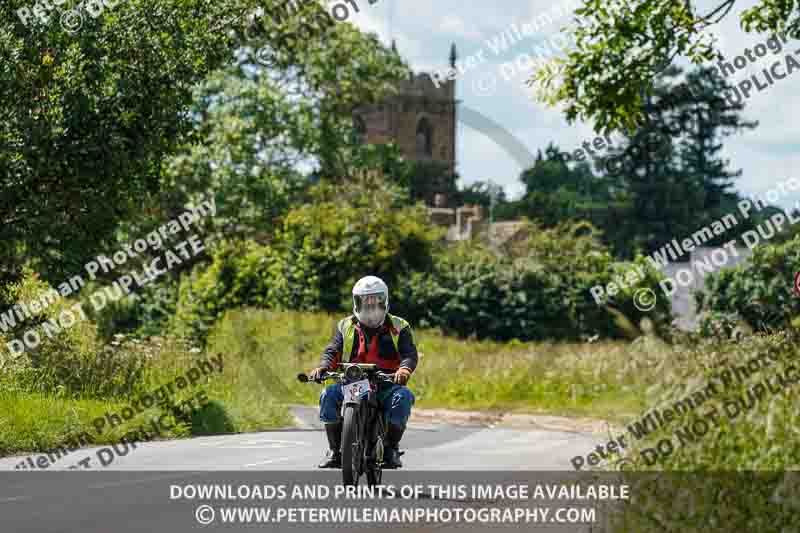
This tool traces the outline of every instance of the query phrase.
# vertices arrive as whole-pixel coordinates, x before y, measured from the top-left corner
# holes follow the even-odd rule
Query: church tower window
[[[416,150],[417,156],[431,157],[433,153],[433,140],[432,138],[433,134],[431,125],[427,118],[423,117],[418,123],[416,137]]]

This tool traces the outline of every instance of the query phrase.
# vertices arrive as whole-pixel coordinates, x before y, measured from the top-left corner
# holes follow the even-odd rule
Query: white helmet
[[[388,295],[388,287],[380,278],[373,276],[366,276],[357,281],[352,290],[354,307],[353,311],[356,317],[360,322],[368,327],[373,328],[380,326],[384,323],[385,318],[389,308]]]

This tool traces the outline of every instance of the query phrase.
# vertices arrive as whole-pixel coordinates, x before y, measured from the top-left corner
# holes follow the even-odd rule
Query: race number
[[[343,386],[344,402],[354,401],[358,401],[363,395],[369,391],[370,385],[368,380],[362,380]]]

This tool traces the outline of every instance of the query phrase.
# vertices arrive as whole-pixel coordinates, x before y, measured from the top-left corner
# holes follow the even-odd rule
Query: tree
[[[188,200],[211,194],[217,197],[220,210],[211,229],[228,238],[268,236],[280,222],[280,218],[300,197],[310,181],[296,169],[302,165],[312,167],[311,174],[341,181],[364,168],[403,166],[395,150],[359,145],[352,135],[352,117],[348,110],[356,93],[368,99],[377,99],[383,94],[377,87],[403,76],[405,69],[396,55],[382,48],[374,36],[362,35],[347,25],[319,28],[320,36],[312,53],[297,56],[291,66],[284,63],[278,51],[258,39],[252,44],[266,46],[254,54],[246,54],[238,61],[214,73],[197,88],[193,115],[197,117],[194,142],[186,144],[168,163],[158,201],[163,205],[166,197],[178,209]],[[323,47],[334,44],[341,49],[348,45],[350,56],[365,59],[346,62],[336,57],[335,68],[326,65],[314,66],[327,53]],[[361,72],[369,72],[371,76],[361,79]],[[350,89],[345,91],[334,79]]]
[[[566,59],[558,59],[538,70],[528,82],[537,85],[539,97],[551,104],[564,103],[568,121],[579,119],[594,123],[597,129],[606,131],[632,128],[643,121],[643,100],[651,88],[653,76],[680,54],[698,65],[720,55],[715,51],[713,34],[704,31],[718,22],[730,12],[737,0],[722,0],[720,4],[703,14],[691,1],[677,2],[673,0],[640,0],[631,5],[630,0],[585,0],[583,6],[576,11],[575,48]],[[758,4],[742,12],[740,19],[745,31],[765,33],[787,32],[791,37],[800,34],[800,10],[794,3],[781,0],[761,0]]]
[[[660,95],[673,116],[673,133],[682,133],[683,137],[679,141],[679,156],[684,172],[692,174],[701,181],[704,192],[704,200],[701,213],[706,214],[703,224],[724,215],[721,209],[726,199],[737,198],[733,188],[734,180],[741,175],[741,171],[731,171],[727,168],[729,162],[720,158],[723,138],[747,129],[754,129],[758,123],[743,121],[740,114],[743,109],[743,103],[732,104],[722,95],[732,87],[722,78],[714,75],[714,68],[699,68],[689,73],[685,82],[672,87],[663,86],[655,88],[655,94]],[[669,71],[675,75],[680,74],[679,69]]]
[[[729,104],[721,95],[729,87],[723,78],[712,75],[711,69],[698,69],[688,75],[685,81],[676,81],[683,71],[671,66],[661,74],[655,84],[652,95],[645,100],[643,111],[646,121],[639,127],[627,133],[628,140],[623,148],[611,150],[603,165],[608,172],[618,176],[628,206],[627,215],[615,229],[616,237],[623,235],[628,245],[626,251],[614,246],[626,256],[638,249],[649,252],[674,238],[690,234],[729,211],[730,201],[739,198],[730,190],[734,179],[741,173],[728,170],[728,162],[719,158],[721,139],[742,129],[755,127],[756,123],[741,121],[742,104]],[[736,236],[731,234],[720,237],[720,244]]]
[[[459,189],[458,194],[458,204],[463,205],[480,205],[488,212],[494,201],[495,206],[509,202],[503,188],[487,181],[477,181],[467,186]]]
[[[52,15],[47,23],[36,19],[27,27],[15,12],[31,4],[23,0],[11,0],[0,5],[0,120],[0,269],[5,276],[13,276],[23,258],[31,261],[36,269],[57,283],[81,270],[83,263],[112,238],[116,222],[137,208],[144,197],[158,190],[160,170],[165,158],[190,127],[187,111],[193,85],[233,55],[234,41],[224,28],[239,19],[252,3],[242,0],[219,3],[197,2],[134,0],[117,6],[96,19],[86,18],[80,32],[73,36],[61,27],[59,17]]]
[[[147,223],[147,217],[168,217],[187,200],[216,193],[229,215],[241,207],[242,219],[252,224],[261,217],[267,225],[298,178],[289,168],[297,160],[309,160],[328,176],[347,174],[351,107],[379,96],[406,71],[396,56],[383,48],[374,36],[365,36],[348,24],[336,24],[319,2],[306,3],[303,12],[279,24],[263,16],[253,31],[247,21],[254,12],[275,10],[283,0],[227,0],[219,3],[202,0],[130,0],[105,11],[97,18],[86,17],[81,30],[72,36],[61,27],[58,12],[47,21],[24,26],[15,11],[31,4],[24,0],[11,0],[0,7],[0,198],[0,276],[11,278],[26,261],[55,284],[78,272],[89,258],[110,248],[121,220],[137,219],[127,232]],[[160,196],[165,187],[170,196]]]
[[[448,204],[452,205],[457,202],[458,190],[456,184],[459,175],[451,172],[447,163],[432,160],[430,161],[414,161],[408,174],[407,183],[401,183],[409,189],[412,200],[417,201],[421,200],[428,204],[433,205],[436,193],[446,194]]]
[[[601,204],[604,208],[612,198],[610,185],[613,179],[605,176],[596,176],[588,162],[568,163],[564,160],[558,147],[551,142],[545,149],[544,154],[540,149],[532,167],[527,169],[521,174],[520,179],[526,188],[525,194],[518,204],[518,212],[547,227],[551,227],[567,220],[576,220],[585,217],[586,209],[591,204]]]

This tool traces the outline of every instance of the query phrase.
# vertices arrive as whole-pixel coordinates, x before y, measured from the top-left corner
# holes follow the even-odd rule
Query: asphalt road
[[[298,482],[339,484],[340,472],[315,468],[326,447],[325,434],[316,422],[314,409],[300,409],[296,413],[305,428],[138,444],[123,456],[116,454],[106,467],[99,465],[98,452],[102,447],[77,450],[46,469],[14,470],[21,457],[0,459],[0,532],[35,533],[158,531],[228,531],[255,526],[213,524],[201,527],[194,519],[197,502],[170,499],[170,484],[187,482],[219,482],[221,476],[229,482],[241,483],[247,480],[255,483]],[[385,472],[384,483],[402,482],[416,478],[432,481],[447,471],[464,473],[466,481],[476,481],[499,473],[499,479],[508,479],[510,474],[531,475],[533,471],[569,471],[571,456],[587,453],[601,439],[583,434],[548,431],[532,431],[476,426],[411,423],[400,447],[406,450],[403,470]],[[403,526],[403,531],[443,531],[444,524],[433,526]],[[297,524],[266,527],[272,531],[299,530]],[[66,470],[87,457],[91,469]],[[558,527],[552,531],[584,531],[584,529]],[[460,531],[472,530],[462,524],[449,524]],[[316,531],[333,529],[330,524],[310,529]],[[474,531],[488,530],[484,524]],[[550,531],[537,526],[536,531]]]
[[[89,468],[93,470],[147,470],[151,471],[178,470],[315,470],[327,447],[325,434],[316,418],[317,410],[309,407],[293,409],[301,428],[255,433],[195,438],[179,440],[137,443],[135,449],[112,448],[113,458],[109,452],[97,453],[106,446],[78,450],[50,465],[47,470],[68,470],[70,466],[78,465],[80,470],[86,469],[79,463],[89,456]],[[407,451],[402,458],[405,470],[567,470],[571,468],[569,460],[576,455],[585,454],[603,439],[590,435],[564,432],[504,429],[495,427],[440,424],[416,424],[411,422],[400,446]],[[23,457],[0,459],[0,470],[13,470]],[[38,454],[32,454],[34,464]]]

